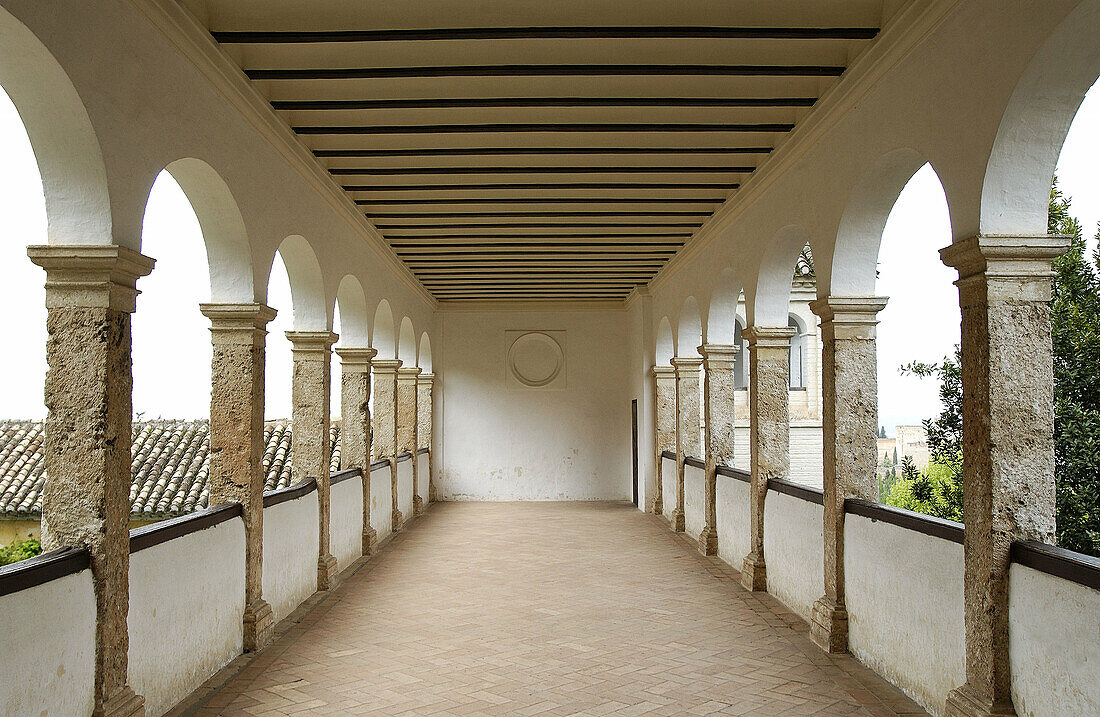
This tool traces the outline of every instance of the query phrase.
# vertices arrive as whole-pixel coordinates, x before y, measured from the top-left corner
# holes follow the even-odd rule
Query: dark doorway
[[[632,423],[632,473],[633,477],[632,490],[632,502],[636,508],[639,504],[639,479],[638,426],[638,402],[635,398],[631,403]]]

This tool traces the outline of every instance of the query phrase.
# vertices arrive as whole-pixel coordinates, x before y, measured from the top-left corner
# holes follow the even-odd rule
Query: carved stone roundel
[[[551,336],[540,332],[532,332],[523,335],[514,341],[509,351],[508,360],[509,367],[515,378],[523,384],[532,387],[544,386],[554,381],[563,367],[564,359],[561,347]]]

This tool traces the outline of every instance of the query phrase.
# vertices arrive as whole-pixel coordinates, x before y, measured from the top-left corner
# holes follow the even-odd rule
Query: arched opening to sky
[[[266,352],[265,389],[265,420],[288,419],[292,418],[292,391],[293,359],[290,341],[286,337],[286,332],[294,330],[293,309],[289,276],[281,255],[276,251],[269,279],[267,304],[278,311],[277,317],[268,325]]]
[[[0,419],[9,418],[42,420],[45,416],[44,385],[46,369],[46,351],[45,272],[31,262],[27,255],[26,246],[47,244],[47,221],[45,200],[40,173],[24,124],[8,95],[0,87],[0,237],[0,263],[4,268],[3,280],[0,284],[0,301],[11,310],[5,314],[5,330],[17,340],[11,342],[1,362],[5,377]]]

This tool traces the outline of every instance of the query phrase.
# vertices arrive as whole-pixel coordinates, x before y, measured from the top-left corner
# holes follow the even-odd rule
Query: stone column
[[[318,559],[318,590],[328,590],[335,587],[337,576],[337,563],[330,550],[330,464],[331,456],[330,433],[331,347],[339,337],[330,331],[290,331],[285,333],[292,346],[293,358],[292,413],[292,473],[298,481],[311,476],[317,481],[319,532]]]
[[[790,339],[796,330],[788,327],[751,327],[742,332],[748,344],[750,363],[750,459],[751,463],[750,552],[743,561],[741,580],[746,589],[757,591],[767,590],[764,544],[764,508],[768,479],[786,479],[789,474],[789,359]]]
[[[349,467],[358,467],[362,468],[363,509],[362,552],[364,556],[371,555],[375,547],[377,535],[370,523],[370,471],[371,415],[369,405],[371,386],[371,361],[377,353],[373,348],[348,347],[334,349],[341,360],[341,389],[342,461]]]
[[[399,368],[397,378],[397,453],[412,453],[413,513],[415,517],[423,512],[422,500],[419,495],[418,469],[416,457],[418,428],[417,427],[418,410],[417,391],[418,378],[421,372],[420,368],[413,366]]]
[[[847,651],[848,622],[845,601],[844,574],[844,502],[848,497],[877,501],[877,437],[878,424],[877,361],[875,338],[876,315],[886,304],[886,299],[874,297],[829,297],[810,303],[811,310],[821,318],[822,348],[823,442],[823,503],[824,595],[814,604],[811,621],[811,637],[817,645],[828,652],[838,653]]]
[[[264,454],[265,364],[266,325],[277,316],[275,310],[258,303],[240,304],[202,304],[199,309],[210,320],[213,349],[211,372],[211,401],[209,435],[209,465],[208,488],[210,505],[231,501],[241,503],[246,539],[245,562],[245,610],[243,624],[243,642],[245,651],[260,651],[272,640],[274,625],[273,613],[268,603],[262,599]]]
[[[699,549],[705,555],[717,555],[716,504],[716,469],[718,465],[733,466],[735,438],[734,392],[735,388],[734,368],[739,346],[706,344],[700,347],[704,370],[704,407],[705,495],[704,501],[705,525],[699,537]]]
[[[675,500],[675,496],[664,497],[661,475],[662,463],[661,454],[665,451],[676,451],[676,393],[675,370],[672,366],[658,366],[652,367],[655,380],[655,432],[656,442],[655,451],[656,481],[655,492],[652,503],[652,512],[656,515],[663,515],[663,500]]]
[[[30,260],[46,270],[47,330],[45,400],[48,411],[44,432],[43,454],[47,479],[42,492],[42,539],[45,550],[77,545],[89,550],[96,605],[93,715],[115,717],[145,715],[144,701],[128,686],[128,585],[132,398],[131,315],[136,307],[136,280],[152,271],[154,260],[120,246],[29,246]]]
[[[1050,311],[1052,260],[1067,250],[1069,238],[1057,236],[1011,237],[978,237],[956,243],[940,252],[944,263],[957,269],[962,321],[963,444],[965,553],[964,608],[967,683],[949,694],[946,715],[1013,715],[1010,687],[1008,588],[1011,543],[1028,539],[1051,543],[1055,540],[1055,496],[1053,427],[1053,366]]]
[[[397,473],[396,457],[397,453],[397,413],[396,392],[397,370],[401,365],[401,361],[393,359],[376,359],[372,361],[374,377],[374,404],[372,456],[374,460],[389,458],[391,462],[391,499],[392,530],[395,532],[400,529],[403,518],[398,506],[398,501],[396,477]]]
[[[675,531],[682,532],[685,528],[684,505],[685,458],[690,455],[698,458],[702,452],[701,448],[699,392],[699,377],[702,358],[682,358],[676,357],[671,360],[675,371],[676,421],[677,483],[676,507],[671,517],[672,526]]]
[[[420,478],[428,484],[428,499],[430,503],[436,501],[435,485],[432,479],[432,471],[433,457],[432,450],[433,431],[432,433],[434,373],[421,373],[417,380],[417,443],[418,449],[428,449],[428,468],[427,475]]]

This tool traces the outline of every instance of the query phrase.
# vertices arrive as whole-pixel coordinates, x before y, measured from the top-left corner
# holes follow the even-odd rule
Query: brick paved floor
[[[326,596],[298,614],[298,621],[259,656],[245,656],[227,670],[229,681],[187,711],[193,714],[548,715],[869,715],[924,714],[915,704],[850,657],[824,655],[809,641],[805,625],[770,596],[747,593],[737,584],[735,572],[716,559],[701,557],[686,539],[623,503],[440,503]]]

